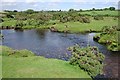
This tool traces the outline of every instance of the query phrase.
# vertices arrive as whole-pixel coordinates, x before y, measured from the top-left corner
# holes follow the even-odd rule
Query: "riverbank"
[[[99,33],[95,35],[93,39],[99,43],[102,44],[106,45],[108,50],[115,51],[120,51],[120,45],[119,40],[120,36],[119,38],[120,32],[120,31],[114,31],[114,33],[110,34],[104,34],[106,33],[102,34],[104,33]]]
[[[60,20],[56,20],[48,21],[48,24],[36,26],[29,25],[25,25],[20,29],[36,29],[34,28],[47,29],[53,27],[58,30],[56,31],[59,32],[65,32],[67,30],[67,32],[72,33],[79,33],[94,32],[100,32],[103,27],[106,26],[117,26],[118,24],[118,20],[116,20],[118,19],[114,20],[114,17],[104,17],[104,20],[94,20],[93,17],[90,17],[90,21],[92,22],[88,23],[82,23],[77,21],[73,22],[74,21],[62,23],[58,21]],[[15,26],[17,21],[12,19],[5,19],[5,21],[0,24],[2,24],[0,28],[1,29],[14,29]],[[22,22],[27,22],[25,21],[24,21]],[[56,24],[53,24],[54,23]],[[66,27],[67,25],[67,28]]]
[[[58,23],[54,25],[52,25],[54,28],[58,30],[58,32],[63,32],[68,31],[68,33],[79,33],[94,32],[101,32],[103,27],[106,26],[117,26],[118,24],[118,20],[114,20],[114,18],[112,17],[105,17],[104,20],[94,20],[91,16],[90,20],[92,21],[90,23],[86,23],[74,22]],[[49,25],[48,27],[50,27]],[[66,27],[67,25],[67,29]]]
[[[85,72],[78,67],[79,66],[74,66],[70,65],[68,61],[64,61],[56,59],[49,59],[42,57],[38,56],[34,56],[32,52],[31,51],[23,50],[22,49],[22,53],[21,55],[21,50],[19,51],[18,49],[17,51],[10,48],[4,46],[0,46],[0,50],[2,47],[2,62],[3,60],[2,65],[3,65],[2,68],[3,72],[2,77],[5,78],[90,78],[90,76],[86,73],[88,72]],[[17,52],[16,55],[13,53]],[[0,56],[1,58],[1,53]],[[28,56],[25,56],[26,55]]]

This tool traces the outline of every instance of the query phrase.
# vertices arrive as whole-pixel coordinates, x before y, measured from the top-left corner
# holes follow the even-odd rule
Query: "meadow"
[[[0,46],[0,49],[2,49],[2,55],[1,54],[0,57],[2,56],[2,76],[4,78],[90,78],[88,79],[92,78],[87,74],[88,73],[84,71],[77,66],[73,66],[69,64],[69,61],[65,61],[56,59],[50,59],[39,56],[35,56],[32,54],[35,54],[27,50],[22,50],[22,52],[18,50],[14,50],[11,48],[4,46]],[[19,51],[14,54],[11,54],[16,51],[17,51]],[[26,54],[28,56],[23,56]],[[24,55],[23,53],[24,51]]]
[[[118,20],[115,20],[111,17],[105,17],[104,20],[94,20],[93,18],[89,19],[92,21],[90,23],[86,23],[74,22],[60,23],[58,23],[54,25],[51,26],[54,26],[57,30],[62,32],[62,31],[66,30],[66,27],[65,27],[67,24],[67,30],[69,30],[69,32],[73,33],[88,32],[93,32],[91,31],[95,32],[99,32],[103,30],[101,29],[105,26],[117,26],[118,24]]]
[[[118,11],[114,11],[106,10],[104,11],[87,11],[81,12],[81,14],[85,14],[93,16],[99,15],[106,16],[118,16]]]

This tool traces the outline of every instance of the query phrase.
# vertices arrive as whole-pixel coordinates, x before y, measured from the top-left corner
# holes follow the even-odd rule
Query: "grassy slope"
[[[55,59],[49,59],[37,56],[21,57],[16,58],[16,57],[12,56],[14,57],[7,56],[3,56],[2,58],[3,62],[1,63],[3,63],[2,68],[3,66],[3,77],[6,78],[20,78],[18,77],[23,78],[90,78],[90,76],[85,72],[79,68],[80,67],[70,65],[69,62]],[[2,54],[3,52],[3,54],[12,50],[13,52],[13,50],[6,47],[2,47],[3,51]]]
[[[70,30],[70,32],[80,32],[89,31],[90,29],[94,31],[101,31],[102,27],[105,26],[115,26],[116,25],[117,26],[118,25],[118,21],[117,20],[113,20],[113,18],[109,17],[107,18],[106,18],[103,20],[95,20],[91,19],[91,23],[85,23],[75,22],[61,23],[55,25],[56,28],[60,31],[64,31],[65,29],[65,25],[68,25],[68,30]]]
[[[6,78],[13,78],[17,77],[16,78],[20,77],[25,78],[31,78],[29,77],[36,78],[70,78],[68,77],[73,78],[91,78],[82,70],[78,68],[80,67],[74,67],[67,62],[61,60],[53,59],[48,59],[40,57],[32,57],[22,58],[24,57],[20,58],[6,57],[3,57],[3,77]]]

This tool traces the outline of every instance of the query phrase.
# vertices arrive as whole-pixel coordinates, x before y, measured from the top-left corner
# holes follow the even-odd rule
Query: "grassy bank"
[[[68,61],[64,61],[56,59],[49,59],[42,57],[38,56],[35,56],[31,53],[30,55],[27,50],[22,50],[23,53],[28,52],[25,54],[29,56],[23,56],[24,54],[17,50],[17,51],[10,48],[4,46],[0,46],[1,49],[2,47],[2,54],[6,54],[2,56],[2,61],[3,73],[2,77],[5,78],[90,78],[90,76],[86,73],[88,72],[85,72],[78,67],[79,66],[74,66],[70,65]],[[17,56],[13,56],[16,54]],[[18,55],[19,55],[21,56],[18,57]],[[13,54],[14,52],[15,54]]]
[[[99,33],[95,35],[97,36],[94,36],[94,39],[98,42],[102,44],[105,44],[107,46],[108,50],[115,51],[120,51],[120,45],[119,40],[120,36],[119,38],[120,32],[120,31],[117,31],[113,34],[107,34]]]

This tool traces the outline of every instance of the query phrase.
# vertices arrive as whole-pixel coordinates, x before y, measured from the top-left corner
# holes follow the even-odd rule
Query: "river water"
[[[102,52],[105,56],[106,57],[104,63],[106,64],[104,68],[105,77],[116,78],[118,78],[118,67],[119,69],[118,63],[120,55],[119,52],[114,52],[108,51],[106,47],[105,46],[98,43],[94,41],[93,42],[93,37],[95,34],[95,33],[77,34],[70,34],[60,33],[52,32],[48,30],[35,29],[29,30],[17,30],[19,31],[14,30],[10,29],[12,30],[2,30],[2,34],[4,35],[4,40],[2,41],[2,45],[5,45],[11,47],[15,49],[26,49],[30,50],[35,53],[35,54],[39,56],[43,56],[47,58],[55,58],[65,60],[69,60],[69,59],[71,55],[69,51],[67,51],[67,48],[70,46],[74,46],[72,45],[78,44],[82,47],[86,47],[88,44],[92,46],[96,46],[98,47],[100,52]]]

